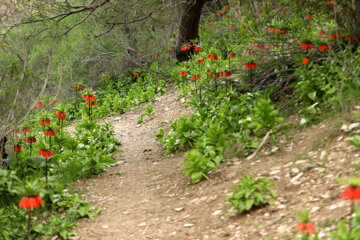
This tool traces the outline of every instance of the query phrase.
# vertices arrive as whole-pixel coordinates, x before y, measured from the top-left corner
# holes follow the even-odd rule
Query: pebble
[[[186,228],[188,228],[194,226],[194,224],[189,223],[185,223],[184,226]]]
[[[348,130],[350,131],[354,129],[359,127],[360,125],[360,124],[358,121],[357,123],[353,123],[348,126]]]
[[[222,211],[221,210],[217,210],[212,213],[213,216],[217,216],[217,215],[221,214]]]
[[[147,223],[145,222],[143,222],[137,225],[140,227],[143,227],[147,225]]]
[[[293,174],[297,174],[301,171],[297,168],[292,168],[291,171]]]
[[[183,211],[185,209],[182,207],[177,208],[173,209],[177,212]]]

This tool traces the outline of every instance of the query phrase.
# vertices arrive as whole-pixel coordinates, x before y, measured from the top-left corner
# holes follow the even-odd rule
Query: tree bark
[[[179,62],[188,60],[190,55],[193,50],[193,48],[189,51],[184,52],[180,50],[183,45],[191,42],[191,40],[195,40],[199,38],[198,32],[199,28],[200,19],[203,7],[205,3],[210,0],[187,0],[182,6],[183,11],[182,16],[180,23],[176,49],[176,57]]]

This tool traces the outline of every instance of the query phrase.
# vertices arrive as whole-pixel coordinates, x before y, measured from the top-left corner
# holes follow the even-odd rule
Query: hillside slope
[[[79,183],[77,187],[85,199],[100,207],[102,213],[94,219],[83,219],[77,222],[78,239],[217,239],[292,239],[297,221],[295,217],[297,211],[308,209],[319,235],[326,238],[328,232],[333,230],[340,218],[348,216],[349,210],[349,203],[341,199],[342,186],[336,179],[346,178],[356,172],[360,163],[360,152],[347,143],[350,134],[342,131],[345,120],[341,117],[330,119],[301,131],[296,130],[288,136],[280,139],[278,147],[271,146],[263,148],[264,153],[255,160],[248,160],[236,157],[223,164],[220,170],[212,172],[208,181],[203,181],[195,185],[189,185],[188,180],[182,173],[182,153],[168,155],[164,154],[154,136],[160,127],[167,128],[167,122],[190,112],[184,106],[173,88],[163,96],[153,101],[155,117],[140,126],[137,123],[137,117],[143,109],[131,111],[119,116],[111,116],[101,121],[113,123],[116,136],[123,144],[122,149],[125,151],[117,156],[118,165],[106,171],[102,176]],[[277,184],[274,188],[278,195],[275,205],[240,215],[231,210],[232,206],[227,200],[233,186],[243,174],[252,174],[258,177],[267,177]]]

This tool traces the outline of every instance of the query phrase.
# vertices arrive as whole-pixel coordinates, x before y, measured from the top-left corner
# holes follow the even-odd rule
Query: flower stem
[[[31,218],[31,209],[29,209],[28,213],[28,217],[27,232],[27,240],[31,239],[30,238],[30,232]]]
[[[354,209],[354,200],[351,200],[351,204],[350,209],[351,210],[349,222],[349,236],[351,236],[352,228],[352,224]]]

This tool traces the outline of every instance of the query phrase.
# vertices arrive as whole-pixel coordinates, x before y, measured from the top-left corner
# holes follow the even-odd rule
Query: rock
[[[358,121],[357,123],[353,123],[348,126],[348,130],[350,131],[354,129],[359,127],[360,125],[360,124]]]
[[[109,226],[110,225],[103,225],[102,228],[107,229]]]
[[[182,207],[177,208],[173,209],[177,212],[180,212],[184,210],[184,208]]]
[[[317,211],[321,208],[320,207],[316,206],[312,208],[310,212],[312,213]]]
[[[303,174],[303,172],[300,172],[299,174],[290,180],[291,183],[295,183]]]
[[[328,208],[331,210],[333,210],[337,208],[337,205],[333,204],[335,205],[332,205]]]
[[[174,231],[170,234],[170,236],[174,236],[178,233],[175,231]]]
[[[297,165],[301,165],[307,163],[307,161],[305,160],[299,160],[294,163]]]
[[[324,159],[326,155],[326,151],[322,151],[320,155],[319,159],[322,160]]]
[[[120,121],[121,119],[121,117],[116,117],[115,116],[114,121]]]
[[[147,223],[145,222],[143,222],[137,225],[140,227],[143,227],[147,225]]]
[[[341,126],[341,130],[346,132],[347,130],[348,132],[348,126],[345,124],[344,124]]]
[[[291,173],[296,174],[297,174],[301,171],[297,168],[292,168],[291,171]]]
[[[271,177],[273,175],[275,175],[281,172],[281,170],[277,170],[270,172]]]
[[[221,214],[222,211],[221,210],[217,210],[212,213],[213,216],[217,216],[217,215]]]
[[[287,206],[282,204],[277,207],[279,209],[285,209],[286,207]]]
[[[194,226],[194,224],[189,223],[185,223],[184,226],[186,228],[188,228]]]

